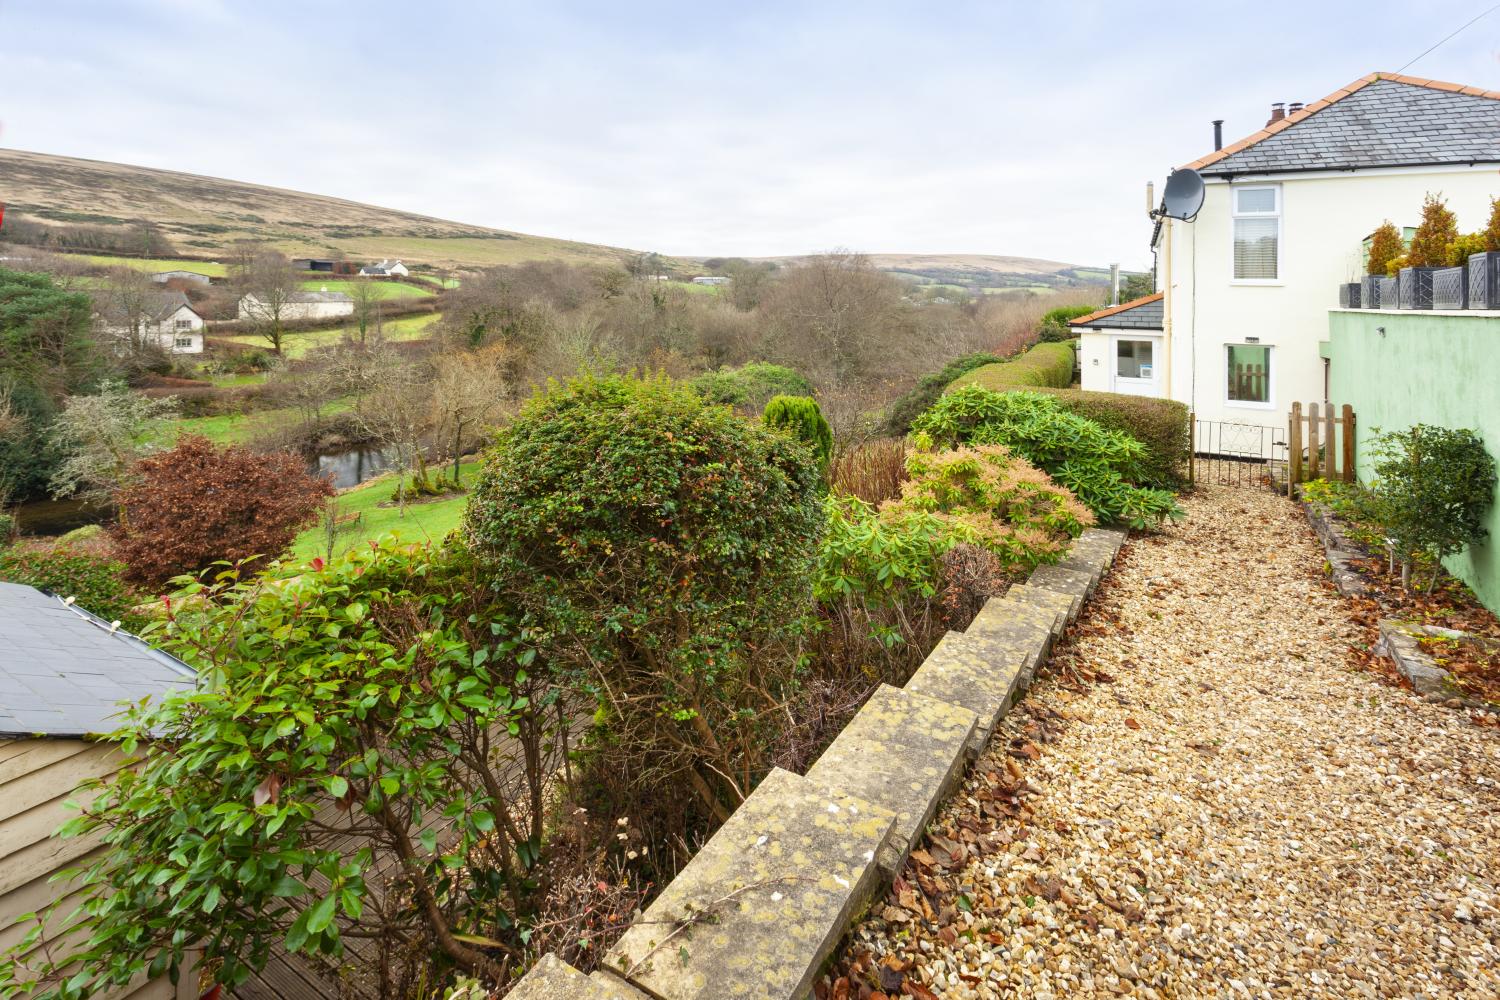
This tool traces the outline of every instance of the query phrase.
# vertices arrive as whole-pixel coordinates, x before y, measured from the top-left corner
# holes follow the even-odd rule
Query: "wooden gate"
[[[1355,415],[1351,405],[1345,404],[1340,408],[1330,403],[1310,403],[1305,410],[1301,402],[1293,402],[1289,419],[1289,460],[1288,493],[1292,485],[1320,478],[1353,482],[1355,478]]]

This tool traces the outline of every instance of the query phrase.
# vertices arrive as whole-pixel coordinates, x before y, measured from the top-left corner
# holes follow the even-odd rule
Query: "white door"
[[[1162,337],[1140,334],[1120,334],[1113,337],[1111,364],[1111,384],[1113,393],[1158,397],[1162,396],[1160,370]]]

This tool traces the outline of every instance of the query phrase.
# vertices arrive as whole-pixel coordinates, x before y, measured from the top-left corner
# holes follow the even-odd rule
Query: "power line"
[[[1438,48],[1477,22],[1500,8],[1500,2],[1482,12],[1436,43],[1401,67],[1396,72],[1400,73]]]

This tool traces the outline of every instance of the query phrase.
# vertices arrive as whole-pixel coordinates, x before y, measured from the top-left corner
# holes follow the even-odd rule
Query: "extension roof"
[[[0,710],[0,737],[42,736],[68,738],[105,734],[115,729],[122,702],[161,696],[173,688],[192,688],[197,674],[186,664],[60,598],[28,586],[0,581]]]
[[[1164,292],[1157,293],[1114,306],[1104,308],[1070,321],[1071,327],[1104,327],[1122,329],[1163,330],[1164,308],[1163,304]]]
[[[1500,92],[1389,73],[1372,73],[1235,143],[1185,165],[1208,176],[1409,166],[1453,165],[1500,162]]]

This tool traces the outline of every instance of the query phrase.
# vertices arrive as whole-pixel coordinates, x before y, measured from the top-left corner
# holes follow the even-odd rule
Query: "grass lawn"
[[[408,504],[404,518],[395,506],[380,506],[389,502],[395,483],[394,476],[384,476],[342,493],[336,501],[339,517],[358,512],[361,516],[357,524],[343,528],[335,541],[335,556],[348,551],[353,547],[386,535],[394,535],[405,542],[438,541],[460,523],[468,498],[466,493],[426,503]],[[294,542],[287,561],[300,563],[326,554],[326,538],[323,526],[319,524],[301,533]],[[473,487],[480,464],[476,461],[460,465],[465,486]]]
[[[373,283],[379,300],[391,299],[424,297],[436,294],[430,290],[406,283],[382,280]],[[321,290],[350,293],[355,281],[310,279],[301,281],[302,288],[315,291]]]
[[[312,350],[338,343],[346,332],[343,328],[302,332],[291,332],[284,335],[283,350],[286,357],[296,359]],[[439,312],[388,320],[383,324],[382,332],[386,339],[394,341],[405,341],[422,339],[429,335],[429,328],[441,318]],[[252,334],[236,334],[218,338],[240,344],[248,348],[269,349],[265,338]]]
[[[145,259],[99,255],[77,255],[93,264],[101,266],[122,266],[154,273],[172,270],[192,271],[212,277],[227,277],[227,267],[223,263],[193,260],[167,260]]]
[[[284,421],[298,419],[294,410],[268,409],[249,413],[187,418],[171,421],[164,430],[163,439],[169,442],[185,434],[201,435],[218,444],[244,443]],[[324,409],[324,414],[333,414],[350,409],[353,405],[353,397],[347,397],[330,402]]]

